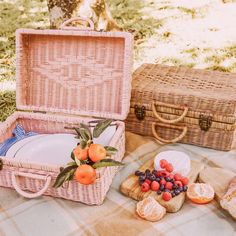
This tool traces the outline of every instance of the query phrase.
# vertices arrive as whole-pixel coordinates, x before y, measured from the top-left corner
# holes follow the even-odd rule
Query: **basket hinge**
[[[4,160],[0,159],[0,172],[3,168],[3,161]]]
[[[45,111],[31,111],[34,113],[47,114],[47,112]]]

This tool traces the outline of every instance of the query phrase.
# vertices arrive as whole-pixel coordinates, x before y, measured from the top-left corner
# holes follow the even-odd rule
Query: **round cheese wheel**
[[[188,155],[186,153],[178,151],[170,150],[168,151],[164,151],[157,154],[154,160],[154,168],[157,170],[162,170],[162,168],[160,166],[160,160],[163,159],[164,159],[173,165],[173,169],[174,169],[173,173],[179,173],[184,176],[186,176],[189,174],[191,166],[190,159]]]

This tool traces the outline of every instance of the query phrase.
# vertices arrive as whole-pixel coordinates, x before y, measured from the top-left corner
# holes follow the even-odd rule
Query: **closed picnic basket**
[[[116,126],[116,131],[109,145],[117,148],[118,152],[112,157],[118,161],[122,160],[125,150],[125,126],[123,121],[127,116],[129,109],[131,90],[132,51],[133,39],[131,34],[124,32],[95,32],[93,23],[88,19],[75,18],[65,22],[59,30],[41,30],[21,29],[16,31],[16,62],[17,84],[16,92],[17,100],[17,111],[4,122],[0,124],[0,143],[11,137],[13,129],[19,124],[27,131],[32,131],[42,134],[73,133],[73,131],[64,127],[73,127],[82,123],[89,124],[90,120],[105,118],[113,119]],[[0,161],[0,186],[14,189],[21,195],[28,198],[33,198],[43,195],[53,196],[80,202],[91,205],[102,204],[117,171],[119,167],[107,167],[98,169],[95,183],[90,185],[83,185],[74,180],[68,182],[58,189],[52,187],[60,170],[61,166],[38,163],[33,160],[27,161],[1,156]],[[69,25],[72,21],[85,20],[90,26],[82,29]],[[67,161],[70,162],[70,156]]]
[[[182,67],[169,66],[154,64],[144,64],[133,73],[131,103],[129,115],[125,122],[127,130],[133,132],[143,135],[153,136],[159,144],[163,144],[174,143],[178,142],[226,151],[235,147],[236,135],[236,73],[227,73]]]

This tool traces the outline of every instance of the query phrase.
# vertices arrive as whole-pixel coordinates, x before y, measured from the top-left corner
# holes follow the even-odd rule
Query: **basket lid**
[[[184,67],[169,66],[156,64],[144,64],[134,72],[132,84],[132,93],[131,106],[135,103],[142,104],[148,110],[152,110],[152,103],[161,102],[165,106],[171,108],[168,104],[175,105],[178,107],[174,109],[176,114],[183,114],[183,108],[188,108],[188,116],[190,111],[196,114],[214,114],[215,118],[220,122],[235,123],[236,111],[236,73],[226,73],[214,71],[195,69]]]
[[[17,57],[16,66],[17,88],[17,109],[24,110],[70,114],[77,115],[93,116],[104,118],[118,119],[122,120],[126,118],[129,110],[131,91],[131,78],[133,37],[130,33],[122,32],[96,32],[91,30],[92,26],[82,30],[75,27],[69,27],[65,22],[60,30],[41,30],[21,29],[16,31],[16,53]]]

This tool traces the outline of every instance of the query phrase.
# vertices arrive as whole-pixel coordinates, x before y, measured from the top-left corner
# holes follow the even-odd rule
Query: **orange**
[[[209,184],[201,183],[192,183],[188,188],[187,192],[187,196],[192,202],[200,204],[204,204],[208,203],[213,200],[214,196],[214,189]]]
[[[86,160],[88,157],[88,147],[87,147],[84,149],[81,148],[79,144],[73,151],[73,153],[76,159],[77,158],[79,160]]]
[[[94,162],[100,161],[101,160],[105,158],[107,153],[105,148],[102,145],[98,144],[91,144],[89,148],[89,158]]]
[[[94,183],[96,179],[96,172],[94,168],[89,165],[85,164],[81,165],[76,169],[75,175],[75,178],[78,182],[82,184],[87,185]]]

